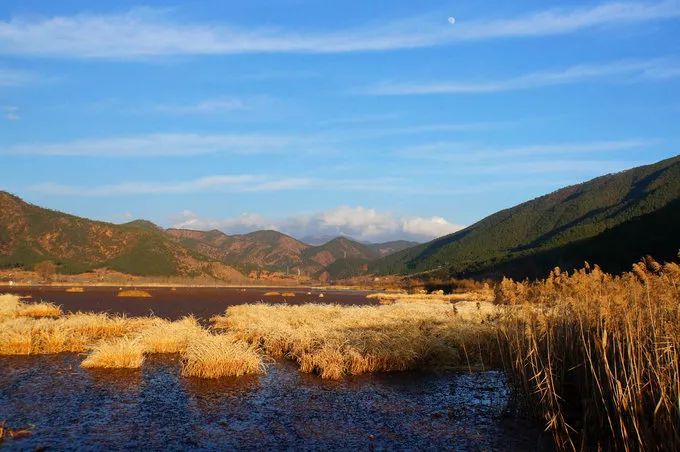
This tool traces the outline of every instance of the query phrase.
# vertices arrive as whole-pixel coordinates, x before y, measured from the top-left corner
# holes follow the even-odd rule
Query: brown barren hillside
[[[57,264],[59,273],[81,273],[100,268],[106,268],[128,274],[147,276],[190,276],[207,275],[219,278],[240,278],[240,274],[223,263],[212,261],[207,257],[184,247],[169,238],[162,229],[146,221],[136,221],[121,225],[91,220],[43,208],[27,203],[15,196],[5,192],[0,192],[0,266],[31,269],[38,262],[49,260]]]

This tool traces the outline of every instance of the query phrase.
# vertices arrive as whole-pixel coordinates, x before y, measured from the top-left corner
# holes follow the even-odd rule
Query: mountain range
[[[659,260],[671,260],[677,257],[680,247],[680,155],[657,163],[596,178],[587,182],[567,187],[489,216],[460,231],[396,253],[371,263],[368,271],[378,274],[413,274],[428,272],[437,277],[487,277],[498,278],[504,275],[519,278],[543,276],[553,268],[571,269],[580,266],[586,261],[598,264],[607,271],[618,272],[629,269],[631,264],[648,253]]]
[[[44,260],[56,262],[61,273],[78,273],[104,268],[129,274],[147,276],[193,276],[208,275],[218,279],[234,280],[263,271],[305,276],[320,280],[344,278],[357,275],[418,274],[441,278],[461,277],[498,278],[505,275],[517,278],[544,276],[555,265],[568,270],[589,261],[611,272],[623,271],[643,255],[650,254],[663,261],[676,258],[680,243],[680,155],[657,163],[599,177],[587,182],[567,187],[491,215],[460,231],[423,244],[401,241],[373,244],[362,243],[343,236],[334,238],[320,245],[311,245],[279,232],[268,230],[230,236],[217,230],[164,229],[148,221],[138,220],[123,224],[94,221],[32,205],[7,192],[0,192],[0,267],[31,267]]]
[[[32,268],[36,263],[46,260],[56,262],[61,273],[79,273],[101,268],[142,276],[188,276],[209,275],[219,279],[231,279],[254,270],[291,273],[315,277],[336,277],[326,269],[344,269],[349,261],[364,268],[371,261],[417,244],[413,242],[400,241],[366,245],[341,236],[316,247],[276,231],[260,231],[239,235],[228,235],[218,230],[202,231],[179,229],[164,229],[148,221],[138,220],[120,225],[86,219],[32,205],[7,192],[0,192],[0,267],[17,267]]]

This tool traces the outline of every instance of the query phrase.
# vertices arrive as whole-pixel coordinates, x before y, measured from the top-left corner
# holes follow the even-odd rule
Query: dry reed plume
[[[660,265],[648,257],[644,262],[635,265],[632,272],[617,277],[603,273],[598,267],[581,269],[570,275],[555,269],[547,279],[531,283],[505,280],[497,287],[497,302],[509,305],[500,322],[500,337],[510,372],[544,418],[559,448],[571,450],[594,447],[627,450],[680,450],[680,266],[673,264]]]
[[[319,374],[322,378],[337,379],[347,374],[360,374],[369,372],[403,370],[424,367],[480,366],[497,355],[495,329],[485,321],[493,308],[490,304],[467,306],[457,312],[450,305],[414,303],[398,303],[387,306],[348,307],[336,305],[309,304],[298,306],[277,306],[261,304],[235,306],[228,308],[225,315],[212,318],[215,328],[227,330],[235,336],[263,349],[275,358],[287,357],[299,363],[301,371]]]

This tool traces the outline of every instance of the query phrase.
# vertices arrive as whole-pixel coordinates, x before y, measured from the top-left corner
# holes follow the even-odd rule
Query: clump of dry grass
[[[284,292],[280,296],[288,298],[295,297],[296,294],[293,292]]]
[[[22,317],[40,318],[45,317],[58,317],[62,315],[61,309],[57,306],[51,303],[42,302],[38,303],[24,303],[19,296],[10,294],[0,295],[0,320],[9,318]]]
[[[65,288],[65,292],[74,293],[82,293],[85,291],[83,287],[71,287],[66,289]]]
[[[160,320],[154,325],[142,331],[139,336],[139,341],[145,352],[150,353],[180,353],[186,350],[189,343],[197,337],[205,334],[205,330],[199,325],[197,320],[193,316],[189,316],[174,322]]]
[[[49,317],[53,318],[61,316],[62,314],[61,308],[52,303],[40,302],[42,303],[31,303],[29,304],[23,303],[17,313],[18,316],[36,318],[45,318]]]
[[[547,279],[534,282],[516,282],[506,279],[497,287],[497,302],[509,305],[500,321],[500,339],[511,375],[544,418],[559,448],[572,450],[591,447],[627,450],[680,450],[680,266],[672,264],[661,265],[649,258],[634,266],[632,272],[617,276],[605,274],[597,266],[585,268],[568,275],[556,268]]]
[[[483,290],[479,290],[461,293],[447,294],[440,290],[430,293],[423,291],[414,294],[402,293],[373,293],[366,296],[367,299],[378,299],[380,304],[407,303],[440,303],[445,304],[460,301],[492,301],[494,298],[494,293],[491,289]]]
[[[134,289],[132,290],[122,290],[117,293],[117,297],[128,298],[148,298],[152,297],[151,293],[147,292],[149,291],[139,290]]]
[[[262,359],[255,347],[228,335],[203,334],[192,338],[182,356],[182,375],[187,377],[214,378],[229,376],[239,376],[264,373],[265,369]]]
[[[360,374],[369,372],[402,370],[425,367],[482,366],[496,357],[495,330],[488,322],[487,313],[476,308],[457,313],[448,305],[425,303],[398,303],[393,305],[352,307],[333,305],[308,304],[297,306],[277,306],[262,304],[233,306],[228,309],[225,316],[214,317],[212,321],[215,328],[227,330],[235,336],[263,349],[275,358],[286,357],[299,363],[301,371],[317,373],[323,378],[337,379],[347,374]]]
[[[110,341],[102,342],[94,347],[91,352],[80,365],[85,368],[100,368],[111,369],[115,368],[128,369],[137,369],[141,367],[144,361],[143,347],[140,346],[138,338],[123,337]]]

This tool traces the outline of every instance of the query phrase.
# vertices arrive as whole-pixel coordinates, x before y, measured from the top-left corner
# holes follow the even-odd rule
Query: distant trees
[[[34,270],[42,280],[44,282],[51,282],[53,278],[56,273],[57,269],[56,265],[50,261],[44,261],[35,265]]]

